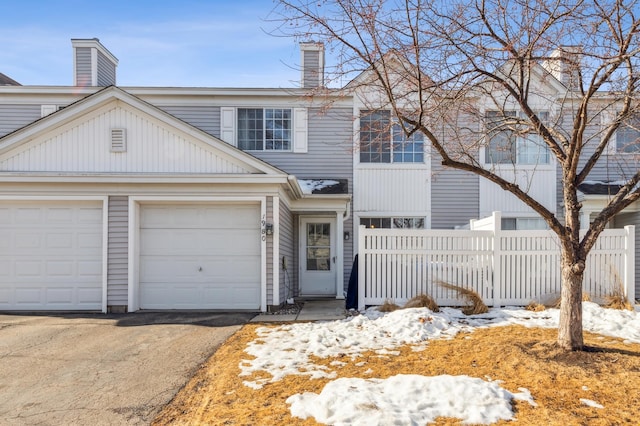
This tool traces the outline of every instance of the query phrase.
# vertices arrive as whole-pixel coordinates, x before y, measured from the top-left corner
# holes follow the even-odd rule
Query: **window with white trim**
[[[549,149],[539,134],[520,128],[517,111],[486,111],[485,116],[485,126],[487,130],[487,144],[485,148],[485,164],[517,164],[526,165],[549,164],[550,160]],[[538,115],[543,122],[548,120],[548,112],[539,112]]]
[[[623,153],[640,153],[640,114],[638,114],[633,116],[621,123],[616,132],[616,151]]]
[[[238,148],[251,151],[274,150],[291,150],[292,134],[292,110],[285,108],[238,108],[237,113],[237,136]]]
[[[362,110],[360,118],[360,163],[424,163],[424,134],[416,132],[408,137],[399,123],[391,118],[391,111],[387,110],[372,111]]]
[[[425,225],[425,217],[371,217],[369,218],[360,218],[360,225],[363,225],[368,228],[397,229],[424,229]]]

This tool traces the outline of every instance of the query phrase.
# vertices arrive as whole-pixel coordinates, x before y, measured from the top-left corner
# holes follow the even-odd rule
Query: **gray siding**
[[[41,104],[35,105],[0,105],[0,137],[27,125],[41,117]]]
[[[353,222],[353,216],[350,216],[348,220],[344,222],[343,227],[344,232],[349,232],[350,236],[350,240],[345,241],[342,235],[337,237],[343,239],[344,259],[344,287],[345,295],[348,288],[348,284],[353,264],[354,256],[354,246],[353,241],[354,237]]]
[[[303,88],[315,88],[319,86],[320,62],[320,52],[316,50],[304,50],[303,53]]]
[[[91,59],[91,48],[85,47],[80,47],[75,49],[76,53],[76,85],[81,86],[90,86],[92,82]]]
[[[116,84],[116,68],[115,64],[104,55],[98,51],[97,60],[97,86],[104,87]]]
[[[352,178],[353,174],[352,145],[353,136],[352,123],[352,110],[347,108],[333,109],[326,111],[316,108],[310,108],[308,114],[308,153],[302,153],[267,151],[250,151],[251,154],[281,169],[302,179],[324,178],[349,179],[349,192],[352,192]]]
[[[469,172],[444,168],[441,164],[441,158],[436,152],[432,152],[432,184],[431,188],[432,200],[432,208],[431,229],[450,229],[456,226],[467,225],[470,219],[476,219],[479,215],[479,177]]]
[[[266,287],[267,295],[266,299],[267,306],[273,305],[274,284],[273,275],[274,270],[273,265],[273,249],[274,245],[272,236],[266,236],[266,274],[267,272],[266,281],[267,279]],[[267,197],[266,204],[266,223],[273,223],[273,197]]]
[[[294,233],[294,216],[285,203],[281,199],[280,204],[280,222],[279,226],[280,246],[280,257],[279,261],[280,269],[280,287],[279,296],[281,302],[286,302],[286,299],[292,297],[298,293],[298,280],[296,256],[296,252],[295,248],[297,240]],[[282,258],[286,259],[286,270],[282,268]]]
[[[108,229],[108,256],[107,279],[107,306],[126,306],[128,302],[128,196],[109,196]]]
[[[218,137],[220,136],[220,107],[208,106],[169,106],[155,105],[159,108],[164,111],[189,124],[202,130],[213,136]]]

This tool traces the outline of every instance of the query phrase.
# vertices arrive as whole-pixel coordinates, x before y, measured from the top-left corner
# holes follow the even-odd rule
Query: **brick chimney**
[[[116,84],[116,68],[118,64],[118,59],[101,44],[98,38],[90,39],[71,39],[73,50],[74,76],[74,86],[91,86],[104,87]]]
[[[301,86],[304,88],[313,88],[324,87],[324,47],[323,43],[315,42],[305,42],[300,43],[301,61]]]

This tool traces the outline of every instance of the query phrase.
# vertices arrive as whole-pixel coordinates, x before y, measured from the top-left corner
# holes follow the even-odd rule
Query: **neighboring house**
[[[324,97],[312,97],[323,84],[324,51],[321,44],[301,43],[301,88],[165,88],[116,86],[117,59],[96,39],[73,39],[74,86],[21,86],[3,75],[0,96],[0,310],[71,310],[134,311],[140,309],[223,309],[270,310],[294,296],[342,298],[356,251],[358,225],[378,227],[451,229],[500,209],[505,229],[532,229],[543,225],[530,210],[511,195],[467,172],[444,170],[420,133],[406,138],[389,111],[368,108],[362,89],[322,91]],[[525,136],[512,153],[499,148],[504,135],[491,131],[491,110],[486,110],[484,127],[490,140],[487,148],[477,154],[480,161],[515,179],[529,179],[527,185],[547,207],[560,214],[558,171],[548,154]],[[595,171],[591,187],[584,186],[585,219],[604,204],[607,192],[600,181],[616,181],[616,176]],[[640,211],[634,207],[617,216],[612,226],[640,225]],[[566,90],[560,76],[548,80],[549,90]],[[627,154],[629,167],[637,167],[634,152]],[[621,153],[611,152],[611,161],[619,161]],[[634,135],[617,138],[625,151],[624,141]]]

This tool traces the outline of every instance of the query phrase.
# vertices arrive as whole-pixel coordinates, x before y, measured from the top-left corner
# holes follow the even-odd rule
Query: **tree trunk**
[[[575,351],[582,350],[584,346],[582,320],[582,287],[585,262],[581,260],[573,262],[567,258],[566,253],[563,253],[561,265],[562,283],[560,313],[557,344],[563,349]]]

